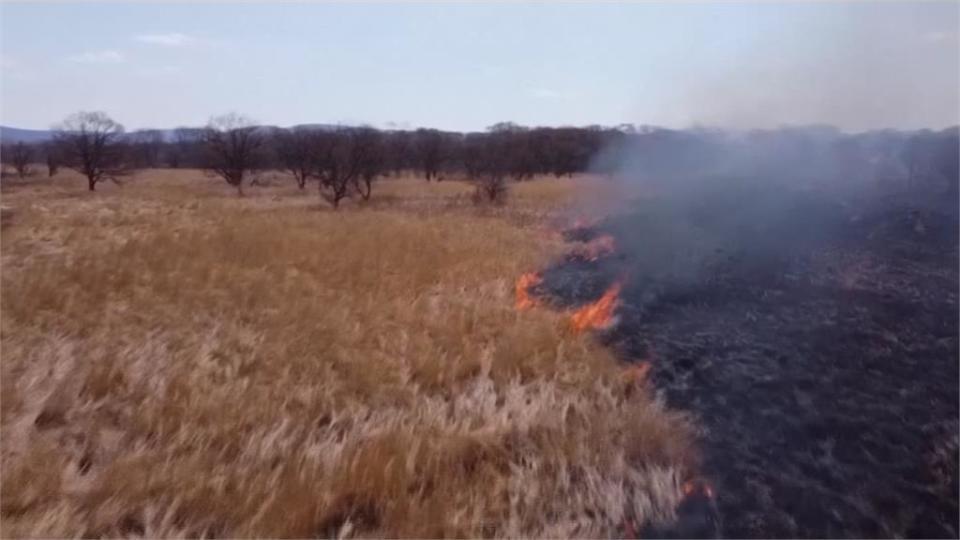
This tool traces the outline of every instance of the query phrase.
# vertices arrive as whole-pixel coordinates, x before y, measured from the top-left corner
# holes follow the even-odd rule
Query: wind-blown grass
[[[626,377],[614,358],[586,336],[571,335],[563,315],[542,308],[520,313],[513,309],[513,280],[563,249],[537,227],[563,206],[582,181],[535,181],[516,188],[506,209],[478,210],[469,205],[469,185],[408,180],[384,181],[371,202],[334,212],[319,208],[319,197],[285,185],[250,190],[253,196],[237,200],[226,187],[187,171],[151,171],[126,185],[86,194],[77,180],[64,176],[4,192],[3,205],[13,212],[2,233],[2,530],[4,536],[420,536],[601,536],[622,534],[624,522],[669,521],[693,463],[688,422],[652,400],[647,389]]]

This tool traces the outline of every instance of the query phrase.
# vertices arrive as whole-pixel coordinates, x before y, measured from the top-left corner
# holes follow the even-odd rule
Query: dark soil
[[[537,292],[559,305],[576,305],[597,299],[614,280],[626,275],[616,326],[599,336],[629,361],[651,359],[653,384],[670,406],[691,412],[703,427],[704,474],[714,485],[719,530],[709,533],[732,537],[958,537],[958,353],[958,223],[956,210],[891,203],[874,204],[867,210],[811,203],[795,209],[823,226],[793,242],[791,227],[805,227],[810,221],[787,212],[762,232],[746,231],[733,242],[714,244],[690,259],[693,272],[650,272],[650,256],[675,258],[660,245],[645,251],[644,235],[649,221],[642,210],[596,227],[616,237],[620,253],[594,262],[566,261],[546,270]],[[587,230],[576,235],[589,240]]]

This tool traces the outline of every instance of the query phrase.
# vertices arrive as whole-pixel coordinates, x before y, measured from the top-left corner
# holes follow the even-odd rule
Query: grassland
[[[227,186],[193,171],[145,171],[121,186],[104,184],[93,194],[70,172],[4,187],[2,246],[2,432],[2,532],[4,536],[259,536],[282,537],[335,536],[619,536],[645,522],[669,521],[695,461],[688,421],[653,401],[648,389],[589,336],[570,333],[566,314],[545,309],[514,310],[513,280],[567,249],[546,226],[578,197],[595,192],[592,179],[537,180],[514,186],[506,207],[477,209],[470,202],[470,186],[457,182],[428,183],[411,178],[382,181],[369,204],[350,204],[334,213],[311,191],[299,192],[290,180],[275,177],[238,199]]]

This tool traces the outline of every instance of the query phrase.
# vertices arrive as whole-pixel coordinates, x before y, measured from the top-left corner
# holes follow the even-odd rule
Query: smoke
[[[960,75],[960,2],[813,2],[798,4],[776,2],[754,6],[755,17],[744,22],[744,28],[729,28],[727,41],[739,43],[732,53],[724,47],[725,57],[715,58],[710,69],[687,74],[681,62],[672,79],[662,82],[670,88],[664,112],[651,111],[651,116],[668,119],[670,125],[706,125],[740,129],[773,128],[785,125],[828,124],[850,131],[890,128],[905,129],[942,128],[958,124],[960,109],[958,82]]]
[[[613,174],[609,181],[618,184],[618,197],[606,210],[613,215],[604,226],[614,232],[619,247],[627,258],[633,286],[643,289],[678,290],[707,282],[718,273],[734,274],[737,280],[755,283],[781,279],[792,273],[792,267],[814,251],[829,246],[841,246],[861,215],[892,199],[899,204],[946,204],[955,216],[957,202],[943,196],[951,184],[943,173],[951,154],[941,151],[960,145],[956,129],[918,133],[887,131],[848,135],[826,125],[749,131],[707,130],[653,130],[645,133],[626,135],[603,151],[594,166]],[[922,171],[923,182],[912,186],[907,180],[911,167]]]
[[[862,3],[758,4],[743,28],[729,28],[729,37],[745,36],[726,58],[718,58],[706,72],[685,73],[681,65],[666,84],[673,84],[669,113],[686,125],[718,127],[677,130],[655,129],[627,135],[606,148],[595,160],[595,169],[611,175],[619,185],[619,196],[606,209],[621,215],[609,222],[630,254],[637,281],[689,283],[735,259],[737,273],[761,276],[785,273],[790,261],[817,247],[841,238],[860,212],[886,194],[911,184],[916,171],[922,171],[925,190],[939,199],[952,182],[942,149],[957,144],[956,130],[922,134],[878,128],[941,128],[959,123],[960,3]]]

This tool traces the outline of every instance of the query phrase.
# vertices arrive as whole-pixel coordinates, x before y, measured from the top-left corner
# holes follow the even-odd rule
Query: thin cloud
[[[187,45],[194,42],[196,39],[183,33],[173,33],[151,34],[141,34],[134,37],[135,40],[144,43],[169,47],[178,47]]]
[[[528,91],[528,95],[537,99],[560,100],[570,99],[574,97],[574,94],[568,91],[564,91],[545,88],[530,88]]]
[[[182,69],[180,66],[170,65],[165,65],[167,66],[144,67],[137,70],[137,73],[143,77],[153,79],[157,79],[176,78],[182,74]]]
[[[29,65],[20,62],[9,55],[0,54],[0,73],[4,77],[10,80],[25,81],[31,81],[36,79],[36,74]]]
[[[125,57],[121,52],[114,50],[103,50],[99,51],[90,51],[68,57],[68,60],[78,63],[91,64],[111,64],[120,63],[125,61]]]
[[[926,41],[936,43],[946,42],[954,38],[954,34],[950,32],[936,31],[930,31],[922,34],[922,38]]]

